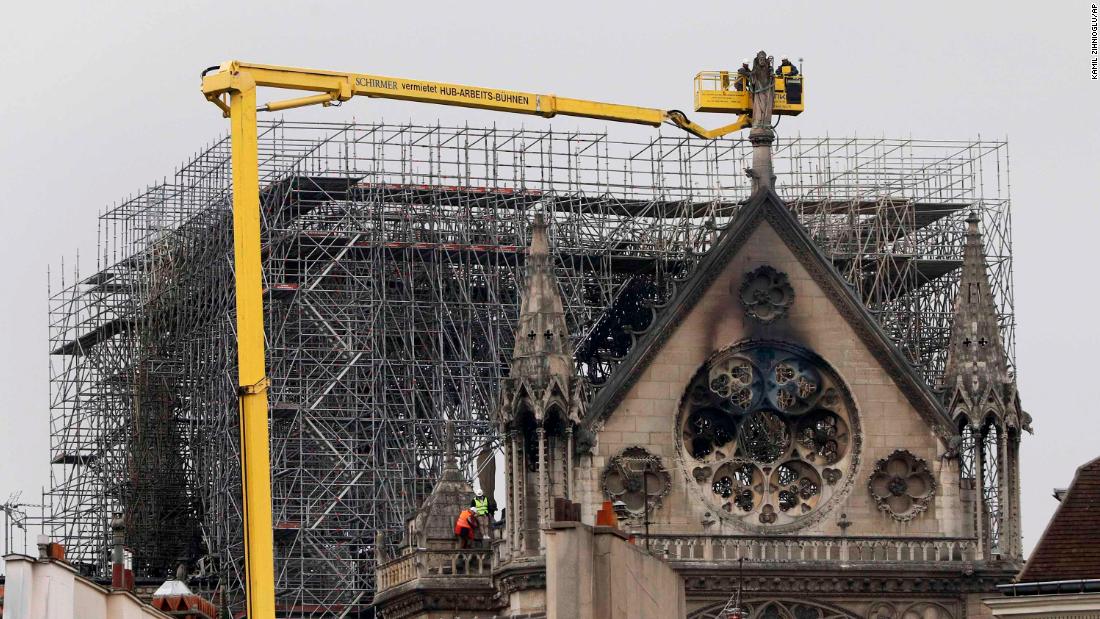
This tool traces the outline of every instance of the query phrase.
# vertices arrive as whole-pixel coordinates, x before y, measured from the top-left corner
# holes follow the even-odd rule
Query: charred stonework
[[[693,488],[719,516],[753,531],[791,531],[819,520],[826,508],[849,491],[860,448],[859,424],[855,406],[842,381],[820,358],[803,348],[779,341],[748,341],[715,354],[695,375],[682,399],[678,423],[679,445],[688,478]]]

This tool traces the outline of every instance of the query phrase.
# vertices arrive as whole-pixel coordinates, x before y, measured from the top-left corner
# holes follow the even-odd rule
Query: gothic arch
[[[898,615],[899,619],[952,619],[953,615],[945,608],[942,605],[931,602],[922,602],[914,602],[906,608],[904,612]]]
[[[1004,432],[999,419],[993,410],[986,413],[980,429],[978,442],[979,458],[981,513],[984,520],[984,541],[990,552],[1003,553],[1003,532],[1005,499],[1004,486],[1004,467],[1006,460]]]
[[[965,408],[961,405],[954,409],[952,417],[956,428],[960,430],[966,425],[972,424],[969,414]]]
[[[985,413],[981,425],[985,428],[992,425],[996,426],[1000,426],[1000,418],[995,409],[988,408]]]
[[[750,599],[741,604],[749,609],[749,616],[755,619],[861,619],[859,614],[834,605],[801,600],[783,599]],[[727,602],[721,602],[696,610],[688,615],[688,619],[713,619],[725,606]]]
[[[543,415],[542,425],[547,429],[548,433],[555,434],[560,434],[568,424],[569,421],[565,407],[561,402],[556,399],[548,404]]]

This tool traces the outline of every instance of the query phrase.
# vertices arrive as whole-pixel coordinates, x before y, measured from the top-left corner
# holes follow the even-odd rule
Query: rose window
[[[697,372],[682,402],[679,429],[685,464],[691,480],[712,511],[754,528],[797,527],[806,524],[849,485],[859,448],[855,407],[838,377],[823,361],[809,351],[783,342],[750,342],[719,353]]]

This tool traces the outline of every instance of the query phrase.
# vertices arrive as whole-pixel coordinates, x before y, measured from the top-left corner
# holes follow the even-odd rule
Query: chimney
[[[125,548],[125,532],[126,526],[124,517],[121,513],[115,512],[112,517],[111,524],[113,537],[112,558],[112,588],[120,590],[133,590],[134,580],[132,569],[132,553]]]
[[[45,560],[65,561],[65,551],[63,545],[55,542],[50,542],[46,535],[39,535],[37,544],[39,552],[39,558]]]

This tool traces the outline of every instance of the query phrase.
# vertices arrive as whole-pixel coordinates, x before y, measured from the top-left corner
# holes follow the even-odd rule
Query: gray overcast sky
[[[418,2],[150,1],[51,2],[9,2],[0,31],[0,190],[7,219],[0,249],[6,292],[0,296],[0,386],[7,399],[0,413],[0,502],[17,489],[30,499],[48,482],[47,268],[82,253],[86,275],[93,267],[97,214],[104,208],[170,173],[183,159],[227,131],[227,124],[199,94],[199,70],[227,59],[366,72],[519,89],[657,107],[689,109],[692,75],[702,69],[729,68],[759,49],[806,58],[808,111],[784,129],[810,134],[966,139],[1008,137],[1011,155],[1019,380],[1024,406],[1034,416],[1036,435],[1025,437],[1022,450],[1025,545],[1032,547],[1055,506],[1050,488],[1068,484],[1076,467],[1100,454],[1100,418],[1087,370],[1100,342],[1096,313],[1097,199],[1100,182],[1100,81],[1089,80],[1089,2],[688,2]],[[335,109],[290,111],[290,119],[376,119],[533,125],[546,121],[457,109],[363,100]],[[553,126],[603,128],[604,124],[564,119]]]

